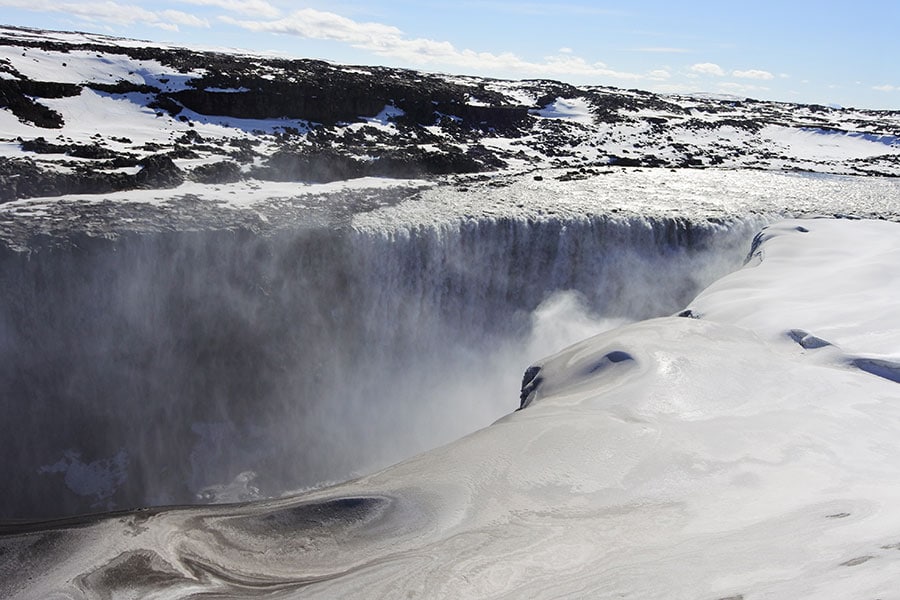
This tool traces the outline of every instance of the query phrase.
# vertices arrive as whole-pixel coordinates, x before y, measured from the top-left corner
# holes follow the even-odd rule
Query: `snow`
[[[689,215],[696,218],[725,218],[736,215],[757,215],[761,218],[842,214],[852,210],[853,214],[895,218],[899,211],[900,181],[890,178],[805,175],[744,170],[685,170],[609,168],[602,173],[569,181],[559,180],[566,170],[542,170],[538,181],[531,175],[511,176],[497,175],[489,186],[459,189],[447,186],[432,186],[419,198],[354,216],[354,226],[361,228],[390,229],[399,224],[410,226],[417,224],[443,223],[489,216],[513,216],[532,219],[555,218],[578,220],[592,215],[631,216],[645,219]]]
[[[381,125],[386,127],[391,124],[392,120],[405,115],[404,111],[392,105],[386,105],[378,114],[373,117],[363,117],[363,120],[371,124]]]
[[[816,128],[797,128],[769,125],[760,134],[782,146],[785,152],[800,159],[815,160],[844,160],[859,157],[868,157],[889,154],[900,155],[900,145],[896,136],[866,134],[862,132],[838,132]]]
[[[204,89],[206,92],[219,93],[243,93],[248,92],[251,90],[245,87],[235,88],[224,88],[208,87]]]
[[[557,98],[554,102],[549,104],[542,109],[532,110],[531,113],[545,118],[567,120],[587,124],[593,124],[593,116],[591,111],[591,107],[588,101],[582,98],[564,99],[566,98]]]
[[[750,264],[760,263],[753,268],[746,268],[711,286],[692,303],[691,308],[707,319],[734,323],[789,346],[799,343],[792,339],[791,332],[804,332],[832,345],[809,351],[849,363],[853,357],[863,357],[900,363],[900,324],[894,307],[883,300],[900,295],[900,272],[884,265],[900,264],[900,243],[893,235],[898,228],[891,222],[872,222],[855,226],[871,237],[862,244],[856,238],[838,235],[849,226],[839,221],[816,220],[809,222],[791,222],[766,228],[763,233],[764,244]],[[840,276],[824,288],[818,280],[826,265]]]
[[[185,89],[185,82],[191,78],[203,76],[201,71],[182,73],[153,60],[135,60],[125,55],[105,54],[82,50],[71,50],[66,52],[10,46],[0,46],[0,60],[7,60],[23,77],[34,80],[78,84],[89,82],[112,84],[122,81],[149,85],[170,91]]]
[[[162,206],[178,202],[179,198],[188,196],[221,209],[243,210],[264,207],[286,200],[304,201],[294,207],[299,210],[311,206],[324,205],[329,201],[328,194],[351,191],[414,188],[425,187],[434,184],[423,180],[364,177],[350,180],[316,184],[292,182],[267,182],[245,181],[208,185],[188,181],[174,189],[140,189],[102,194],[72,194],[62,197],[32,198],[13,201],[0,205],[0,215],[10,217],[23,211],[32,212],[57,204],[84,205],[98,204],[111,201],[125,206],[130,203]]]
[[[367,177],[324,184],[246,180],[233,183],[208,185],[188,181],[171,190],[140,189],[104,194],[73,194],[63,197],[31,198],[9,202],[0,206],[0,214],[10,218],[23,210],[34,211],[60,204],[136,203],[164,205],[187,195],[215,207],[265,212],[268,207],[290,199],[295,209],[327,203],[332,192],[415,188],[422,192],[416,197],[352,216],[353,227],[359,230],[392,231],[398,227],[437,226],[473,219],[508,217],[523,219],[561,218],[578,221],[597,215],[638,219],[676,217],[689,214],[701,219],[729,219],[750,216],[755,227],[779,217],[845,214],[850,208],[855,215],[900,219],[900,181],[890,178],[795,174],[742,170],[683,170],[610,168],[603,173],[571,181],[558,180],[567,170],[543,170],[540,181],[529,175],[496,175],[485,183],[458,177],[459,188],[430,180]]]
[[[44,100],[47,106],[66,115],[64,126],[58,130],[50,130],[45,132],[72,139],[82,143],[94,141],[90,138],[103,131],[105,137],[128,137],[138,146],[160,138],[160,129],[164,129],[165,119],[158,117],[155,111],[146,107],[147,96],[140,94],[130,94],[122,96],[116,96],[84,88],[78,96],[56,99]]]
[[[896,358],[898,320],[890,307],[900,288],[893,271],[900,254],[900,223],[813,219],[781,223],[768,229],[753,259],[741,270],[718,281],[689,305],[701,318],[663,317],[620,327],[581,342],[538,363],[541,379],[527,407],[472,435],[359,480],[297,496],[246,505],[169,510],[140,517],[119,516],[53,532],[1,537],[0,591],[37,598],[77,593],[75,585],[111,595],[181,597],[194,593],[240,594],[247,585],[276,587],[283,598],[373,598],[420,592],[430,598],[548,598],[571,597],[843,599],[849,597],[893,597],[900,584],[900,466],[895,459],[900,447],[900,391],[894,381],[846,363],[827,347],[808,350],[783,335],[802,326],[859,355]],[[115,577],[119,564],[133,565],[147,576]],[[44,535],[55,536],[35,555]],[[122,563],[130,556],[146,557],[143,562]]]
[[[168,118],[167,129],[182,132],[192,129],[203,136],[211,136],[227,138],[248,138],[257,133],[271,134],[290,128],[295,129],[302,134],[308,132],[311,127],[311,123],[304,120],[281,118],[259,119],[251,119],[222,116],[210,116],[200,114],[188,109],[184,109],[179,114],[179,120]],[[187,124],[182,123],[181,117],[187,118]]]

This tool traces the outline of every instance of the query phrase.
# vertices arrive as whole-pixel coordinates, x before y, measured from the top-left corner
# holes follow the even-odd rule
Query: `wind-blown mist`
[[[63,246],[36,247],[30,254],[6,253],[0,271],[4,293],[0,310],[0,385],[4,418],[0,425],[0,479],[17,492],[0,497],[0,518],[37,518],[140,505],[238,500],[344,479],[460,437],[517,408],[522,373],[530,362],[623,321],[676,312],[704,285],[740,264],[759,221],[716,222],[597,217],[578,220],[482,219],[418,228],[297,230],[265,236],[231,231],[126,235],[114,240],[78,237]]]

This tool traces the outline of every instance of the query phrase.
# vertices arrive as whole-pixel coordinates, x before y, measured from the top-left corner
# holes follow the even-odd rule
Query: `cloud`
[[[227,16],[219,17],[222,21],[254,32],[288,34],[310,39],[335,41],[368,51],[382,57],[390,57],[418,66],[433,65],[450,66],[477,72],[513,72],[530,76],[576,76],[586,78],[612,78],[628,80],[643,79],[641,75],[616,71],[599,62],[590,62],[564,50],[558,54],[546,57],[540,62],[525,60],[512,53],[495,53],[456,48],[451,42],[408,37],[398,27],[374,22],[358,22],[334,13],[307,8],[298,10],[283,18],[264,20],[242,20]]]
[[[734,70],[731,74],[733,77],[749,79],[764,80],[770,80],[776,78],[773,74],[767,71],[751,69],[752,70]]]
[[[167,30],[178,30],[179,25],[195,27],[209,27],[209,22],[192,14],[175,10],[152,11],[133,4],[122,4],[114,1],[86,2],[57,2],[50,0],[0,0],[0,5],[39,12],[65,13],[88,22],[97,22],[124,25],[143,24]]]
[[[720,66],[714,63],[697,63],[690,67],[692,72],[705,75],[724,76],[725,72]]]
[[[405,41],[413,45],[419,40],[404,40],[400,29],[392,26],[375,23],[360,23],[333,13],[320,11],[313,9],[300,9],[285,17],[268,21],[254,20],[240,20],[225,16],[220,17],[221,21],[255,32],[264,32],[286,34],[313,39],[338,41],[368,48],[388,48]],[[419,43],[420,47],[426,45]]]
[[[667,70],[663,69],[657,69],[648,73],[648,78],[652,80],[658,81],[670,79],[671,75]]]
[[[880,85],[872,86],[873,90],[884,92],[889,92],[900,91],[900,86],[896,86],[888,84]]]
[[[265,0],[179,0],[183,3],[199,6],[207,6],[220,8],[233,13],[266,18],[277,18],[282,14],[280,9]]]

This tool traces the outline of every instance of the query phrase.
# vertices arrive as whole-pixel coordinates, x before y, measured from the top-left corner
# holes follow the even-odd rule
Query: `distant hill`
[[[0,201],[77,193],[98,193],[139,188],[174,188],[186,181],[215,184],[242,180],[324,182],[364,177],[431,178],[449,174],[567,168],[575,178],[609,166],[791,170],[841,174],[897,176],[900,172],[900,113],[772,102],[701,94],[679,96],[603,87],[574,86],[550,80],[509,81],[465,76],[436,75],[395,68],[347,66],[318,61],[195,50],[89,34],[40,31],[6,26],[0,30]]]

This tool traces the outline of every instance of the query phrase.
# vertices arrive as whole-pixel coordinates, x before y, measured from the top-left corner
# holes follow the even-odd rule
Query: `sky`
[[[517,79],[546,78],[577,84],[634,88],[658,92],[727,94],[762,99],[863,108],[900,110],[900,34],[900,3],[896,0],[843,2],[795,0],[736,2],[636,0],[629,2],[496,0],[324,1],[292,2],[280,0],[132,0],[128,1],[0,0],[0,24],[52,29],[86,31],[200,48],[225,47],[351,64],[408,67],[427,71]]]

